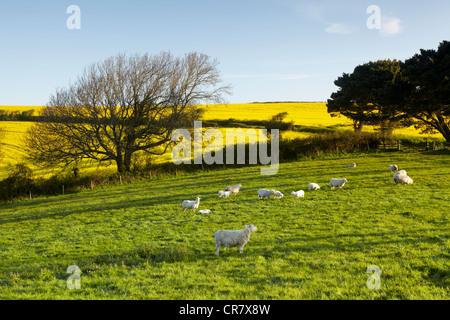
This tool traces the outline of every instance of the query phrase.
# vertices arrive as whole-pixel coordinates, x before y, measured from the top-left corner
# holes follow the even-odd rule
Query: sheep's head
[[[347,179],[344,178],[343,180],[346,184],[348,182]]]
[[[247,230],[249,230],[252,231],[250,232],[257,231],[257,227],[253,225],[245,225],[245,229]]]

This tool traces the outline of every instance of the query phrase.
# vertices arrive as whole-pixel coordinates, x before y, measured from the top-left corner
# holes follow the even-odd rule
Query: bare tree
[[[171,142],[172,131],[178,128],[189,126],[198,118],[199,112],[196,106],[203,102],[222,102],[223,94],[229,93],[229,86],[220,86],[221,81],[217,61],[204,54],[190,53],[181,58],[175,58],[169,53],[163,52],[157,55],[139,54],[131,56],[120,54],[88,67],[75,83],[66,88],[57,90],[40,114],[44,120],[32,126],[27,133],[27,146],[30,157],[35,163],[46,165],[67,164],[86,159],[97,161],[115,161],[119,173],[131,171],[132,155],[138,152],[145,152],[159,155],[164,153]]]

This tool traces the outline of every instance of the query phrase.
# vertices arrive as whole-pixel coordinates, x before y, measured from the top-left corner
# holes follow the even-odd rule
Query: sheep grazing
[[[245,225],[245,229],[241,230],[220,230],[215,233],[214,234],[216,249],[215,254],[219,257],[219,250],[222,245],[228,248],[232,247],[239,246],[239,253],[242,254],[244,246],[246,245],[250,238],[251,233],[257,230],[257,227],[253,225]]]
[[[320,186],[316,183],[309,183],[308,185],[308,189],[311,190],[316,190],[320,189]]]
[[[275,193],[275,190],[259,189],[258,192],[258,199],[260,199],[264,198],[269,199],[269,197]]]
[[[398,166],[396,165],[389,165],[389,168],[390,172],[397,172],[398,170]]]
[[[219,196],[219,198],[228,198],[230,196],[231,192],[232,191],[224,191],[222,190],[218,192]]]
[[[344,167],[348,168],[352,168],[356,167],[356,163],[351,163],[353,164],[349,164]]]
[[[348,182],[347,179],[343,178],[344,179],[334,179],[334,178],[330,180],[330,185],[331,189],[334,189],[336,187],[341,188]]]
[[[184,200],[182,203],[182,207],[184,213],[187,209],[191,209],[195,212],[198,209],[200,201],[201,198],[197,197],[196,200],[193,201],[189,200]]]
[[[284,196],[280,191],[276,190],[274,193],[274,199],[280,199]]]
[[[304,191],[302,190],[298,190],[300,191],[292,191],[291,194],[292,195],[296,196],[294,197],[298,199],[299,198],[304,198]]]
[[[412,179],[407,175],[405,170],[400,170],[395,173],[393,177],[395,183],[398,184],[413,184],[413,179]]]
[[[234,186],[227,186],[225,189],[225,191],[229,191],[233,194],[235,195],[236,194],[241,190],[239,189],[243,186],[240,184],[238,184]]]

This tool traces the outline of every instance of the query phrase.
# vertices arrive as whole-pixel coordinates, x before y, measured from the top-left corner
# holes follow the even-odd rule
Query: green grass
[[[258,167],[217,170],[98,188],[61,196],[11,202],[0,206],[0,299],[278,299],[449,299],[450,241],[449,226],[450,174],[449,155],[384,153],[379,154],[339,157],[332,157],[281,164],[278,175],[261,176]],[[219,258],[214,255],[214,232],[221,229],[242,229],[246,223],[258,226],[241,256],[237,248],[221,249]],[[415,180],[412,186],[395,185],[388,169],[389,164],[397,164]],[[66,285],[68,267],[74,263],[81,269],[81,290],[69,290]],[[370,264],[381,267],[381,290],[369,290],[366,284],[369,275],[365,272]],[[210,209],[213,213],[204,215],[190,211],[181,213],[181,201],[202,197],[199,209]],[[257,200],[257,188],[273,188],[284,192],[284,199]],[[219,199],[216,192],[236,182],[243,185],[240,193],[227,199]],[[348,182],[343,189],[329,190],[329,179],[346,177]],[[305,190],[305,199],[295,199],[289,193],[301,189]],[[318,182],[323,188],[317,191],[307,191],[308,182]],[[343,168],[347,163],[357,162],[357,168]]]

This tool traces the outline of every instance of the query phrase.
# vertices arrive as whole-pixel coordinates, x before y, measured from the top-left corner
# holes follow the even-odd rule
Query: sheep
[[[308,189],[311,190],[316,190],[320,189],[320,186],[316,183],[309,183],[308,185]]]
[[[245,229],[241,230],[220,230],[215,233],[214,234],[216,249],[215,254],[219,257],[219,250],[222,245],[228,248],[232,247],[239,246],[239,253],[242,254],[244,246],[246,245],[250,238],[251,233],[257,230],[257,227],[253,225],[245,225]]]
[[[225,191],[229,191],[233,194],[236,195],[239,191],[242,186],[241,184],[238,184],[234,186],[227,186],[225,189]]]
[[[280,199],[284,196],[280,191],[276,190],[274,193],[274,199]]]
[[[259,189],[258,192],[258,199],[260,199],[264,198],[269,199],[269,197],[275,193],[275,190]]]
[[[181,212],[185,212],[187,209],[191,209],[195,212],[198,209],[200,201],[201,198],[197,197],[195,201],[188,200],[184,200],[182,203],[182,207],[183,211]]]
[[[353,164],[349,164],[345,166],[347,168],[351,168],[356,167],[356,163],[351,163]]]
[[[330,180],[330,185],[331,189],[334,189],[335,187],[339,187],[340,189],[348,182],[347,179],[343,178],[344,179],[336,179],[334,178]]]
[[[232,191],[224,191],[222,190],[218,192],[219,196],[219,198],[228,198],[230,196],[231,192]]]
[[[396,165],[389,165],[389,168],[390,172],[394,172],[398,171],[398,166]]]
[[[410,178],[407,174],[405,170],[399,170],[401,171],[397,171],[393,176],[394,182],[397,184],[413,184],[413,179]]]
[[[204,210],[199,210],[199,213],[203,214],[210,213],[212,212],[208,209],[202,209]]]
[[[300,198],[304,198],[304,191],[302,190],[298,190],[300,191],[293,191],[292,190],[291,195],[294,195],[297,199]]]

